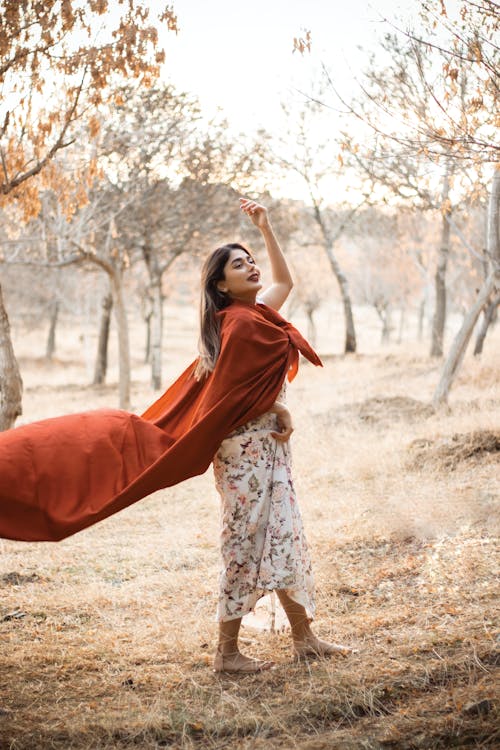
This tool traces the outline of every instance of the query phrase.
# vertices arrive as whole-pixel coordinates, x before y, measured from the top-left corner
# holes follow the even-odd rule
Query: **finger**
[[[289,440],[293,431],[293,427],[288,429],[281,432],[271,432],[271,435],[277,440],[281,442],[285,442]]]
[[[290,438],[290,434],[286,433],[278,433],[275,439],[279,442],[282,443],[287,443]]]
[[[271,436],[277,441],[280,442],[284,442],[283,434],[281,433],[277,433],[271,432]]]
[[[248,199],[244,199],[240,198],[241,206],[241,208],[245,209],[252,208],[257,208],[258,204],[254,201],[252,201]]]

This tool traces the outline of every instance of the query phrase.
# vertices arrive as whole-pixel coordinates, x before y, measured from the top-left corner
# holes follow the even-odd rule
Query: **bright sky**
[[[338,87],[349,97],[349,91],[355,90],[354,77],[366,63],[369,53],[377,50],[377,38],[392,29],[384,18],[404,27],[417,16],[420,8],[420,0],[293,0],[252,0],[245,2],[230,0],[173,0],[179,23],[179,35],[166,34],[162,41],[166,50],[165,76],[179,89],[189,91],[197,96],[206,115],[210,117],[219,109],[229,122],[230,131],[252,134],[260,127],[271,133],[283,133],[286,125],[280,105],[281,101],[293,99],[301,101],[305,96],[298,91],[311,91],[313,83],[322,79],[321,64],[325,64]],[[291,173],[282,185],[273,185],[273,193],[309,201],[308,192],[301,178]],[[303,36],[306,29],[311,31],[312,49],[303,55],[293,51],[293,37]],[[325,187],[333,199],[343,199],[347,186],[332,178],[332,184]],[[322,138],[328,139],[335,127],[335,116],[325,122]],[[157,0],[150,4],[155,8]]]
[[[302,0],[253,0],[246,2],[231,0],[175,0],[174,7],[179,19],[180,32],[177,37],[170,33],[164,39],[167,55],[166,71],[175,85],[197,95],[209,115],[219,106],[236,130],[246,131],[262,126],[271,131],[277,126],[280,114],[280,101],[295,88],[307,88],[310,81],[317,77],[321,61],[325,62],[337,80],[346,86],[367,55],[357,48],[362,45],[367,51],[376,48],[376,36],[390,28],[381,21],[384,16],[396,21],[417,16],[420,5],[419,0]],[[292,53],[294,37],[301,35],[306,28],[312,32],[312,54]]]

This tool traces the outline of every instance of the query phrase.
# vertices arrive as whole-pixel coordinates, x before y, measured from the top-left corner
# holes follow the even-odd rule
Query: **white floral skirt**
[[[269,432],[278,428],[276,414],[267,413],[237,429],[222,442],[213,462],[216,487],[221,497],[221,541],[222,563],[217,619],[223,621],[239,618],[252,611],[261,596],[275,590],[284,589],[290,598],[304,606],[310,618],[314,617],[315,606],[314,585],[309,554],[291,475],[291,457],[289,444],[276,441]],[[283,400],[284,394],[283,388],[278,400]]]

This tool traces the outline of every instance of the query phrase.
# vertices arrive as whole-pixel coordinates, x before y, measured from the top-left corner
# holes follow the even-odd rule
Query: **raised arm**
[[[271,266],[272,285],[259,295],[260,300],[274,309],[279,310],[287,298],[293,286],[293,281],[285,257],[277,240],[269,220],[267,209],[255,202],[240,197],[240,207],[249,217],[254,225],[258,227],[263,237]]]

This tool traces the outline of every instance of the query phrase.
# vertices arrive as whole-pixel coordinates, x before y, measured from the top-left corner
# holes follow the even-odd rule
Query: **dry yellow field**
[[[300,748],[304,750],[366,748],[491,748],[499,746],[498,511],[500,464],[500,329],[487,340],[481,362],[468,357],[452,392],[449,411],[433,414],[427,407],[440,370],[419,343],[376,347],[367,326],[361,354],[346,358],[327,354],[323,370],[304,364],[288,395],[297,428],[292,439],[296,482],[315,568],[318,591],[317,634],[354,645],[359,651],[347,659],[293,662],[287,631],[280,626],[270,633],[270,617],[264,608],[243,629],[245,648],[252,654],[276,660],[275,670],[249,677],[220,677],[210,669],[216,634],[214,616],[218,570],[218,501],[210,473],[150,497],[99,525],[58,544],[29,544],[0,541],[0,747],[14,750],[144,748]],[[40,332],[14,331],[25,383],[24,421],[116,403],[115,371],[111,370],[109,387],[89,388],[89,365],[84,360],[94,343],[75,329],[66,328],[55,362],[44,363]],[[194,314],[169,311],[167,325],[177,333],[167,337],[166,382],[182,369],[195,349]],[[139,411],[153,398],[138,344],[133,363],[133,407]],[[319,351],[328,351],[325,325],[321,333]],[[133,329],[133,342],[140,342],[140,328]]]

